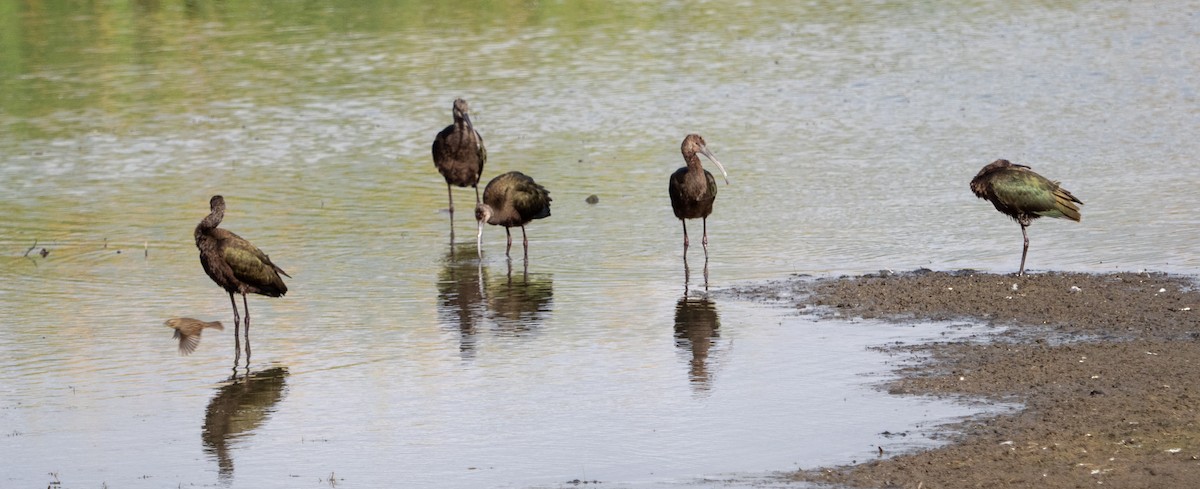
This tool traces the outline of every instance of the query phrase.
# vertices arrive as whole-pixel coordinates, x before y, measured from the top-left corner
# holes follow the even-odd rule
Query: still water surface
[[[843,463],[906,444],[878,437],[970,413],[963,405],[888,396],[871,388],[890,368],[869,346],[937,336],[946,326],[814,322],[720,293],[739,283],[802,273],[821,275],[923,267],[1013,271],[1020,257],[1020,228],[971,195],[966,184],[981,166],[1000,156],[1033,166],[1083,199],[1083,222],[1039,221],[1030,228],[1032,270],[1197,270],[1197,152],[1200,4],[1185,1],[1145,3],[877,2],[569,2],[561,4],[360,2],[334,7],[287,1],[268,6],[161,2],[70,4],[1,1],[0,6],[0,432],[0,486],[29,487],[61,481],[63,487],[290,486],[387,487],[551,487],[576,478],[632,487],[689,483],[697,478]],[[444,184],[430,163],[429,146],[458,96],[466,97],[491,155],[484,179],[516,168],[551,189],[553,217],[529,225],[530,260],[507,262],[500,228],[486,228],[481,258],[473,241],[474,223],[461,210],[451,245]],[[178,358],[163,320],[180,315],[231,323],[228,297],[201,272],[190,233],[218,192],[230,206],[223,226],[250,239],[293,276],[284,299],[252,298],[252,378],[229,384],[232,331],[207,332],[196,354]],[[710,260],[695,246],[685,275],[679,224],[668,207],[666,177],[682,163],[678,144],[689,131],[702,134],[730,172],[709,223]]]

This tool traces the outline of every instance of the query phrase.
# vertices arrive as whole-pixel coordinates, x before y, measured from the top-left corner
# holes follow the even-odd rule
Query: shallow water
[[[820,275],[922,267],[1015,271],[1020,253],[1019,227],[970,194],[966,184],[979,168],[999,156],[1032,165],[1085,201],[1082,223],[1041,219],[1030,228],[1030,269],[1093,271],[1148,269],[1195,273],[1197,153],[1198,3],[930,4],[745,2],[741,4],[495,2],[449,6],[360,2],[340,7],[161,4],[67,6],[2,2],[0,6],[0,261],[0,454],[3,484],[124,487],[326,485],[332,473],[339,486],[531,487],[581,479],[636,486],[681,483],[716,474],[754,474],[870,457],[882,431],[900,432],[970,412],[965,407],[875,392],[889,359],[865,347],[932,336],[945,327],[818,323],[704,291],[718,291],[741,282],[801,273]],[[445,188],[428,155],[433,134],[450,122],[450,102],[466,97],[490,153],[485,178],[519,168],[552,190],[553,216],[529,225],[530,260],[506,262],[502,230],[487,228],[480,260],[464,190],[455,189],[457,243],[450,245]],[[179,358],[162,320],[180,315],[231,323],[228,297],[201,272],[190,233],[218,192],[230,205],[223,226],[252,240],[293,276],[285,299],[252,298],[253,378],[230,385],[231,331],[207,332],[195,355]],[[687,132],[700,132],[730,172],[709,225],[710,259],[694,246],[685,277],[679,225],[670,212],[665,186]]]

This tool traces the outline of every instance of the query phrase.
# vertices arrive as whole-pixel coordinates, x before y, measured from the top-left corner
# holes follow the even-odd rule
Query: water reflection
[[[710,362],[710,352],[715,345],[719,335],[720,319],[714,302],[707,297],[689,297],[685,295],[676,304],[674,320],[675,324],[675,343],[682,353],[690,353],[689,381],[696,392],[707,392],[711,387],[713,362]]]
[[[446,254],[437,282],[438,297],[437,302],[439,320],[444,326],[456,329],[458,333],[460,354],[464,360],[474,357],[480,331],[490,330],[501,335],[519,336],[533,331],[540,323],[548,318],[553,308],[553,279],[551,274],[529,273],[527,261],[514,275],[512,260],[505,260],[507,269],[504,277],[493,280],[489,278],[489,268],[476,258],[474,253],[464,245],[462,249],[451,248]]]
[[[437,282],[438,298],[437,303],[439,319],[443,324],[458,328],[460,353],[464,359],[473,358],[475,348],[475,336],[486,316],[486,309],[484,285],[486,281],[486,270],[473,252],[468,253],[451,245],[443,261],[443,267],[439,273]]]
[[[486,288],[488,308],[491,317],[501,332],[512,334],[520,334],[530,331],[549,316],[552,310],[553,296],[553,280],[551,274],[529,274],[528,269],[528,260],[524,262],[522,272],[514,277],[511,260],[506,260],[508,272],[504,280],[488,284]]]
[[[690,281],[690,268],[685,254],[683,259],[684,269],[684,284],[685,288],[684,292],[685,296],[688,294]],[[709,276],[708,257],[706,256],[704,260],[702,272],[704,290],[707,291],[709,284]]]
[[[284,396],[288,372],[286,367],[281,366],[251,373],[226,385],[221,386],[206,408],[202,437],[205,452],[216,457],[220,482],[227,487],[232,481],[234,468],[230,448],[234,441],[248,436],[256,429],[274,412],[275,406]]]

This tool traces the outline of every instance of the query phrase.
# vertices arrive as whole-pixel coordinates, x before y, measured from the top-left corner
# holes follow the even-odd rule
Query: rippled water
[[[889,360],[865,347],[937,335],[945,325],[906,328],[870,323],[816,323],[714,293],[741,282],[804,273],[820,275],[921,267],[1015,271],[1020,251],[1019,227],[970,194],[966,184],[982,165],[1004,156],[1060,181],[1084,202],[1082,223],[1042,220],[1031,226],[1030,269],[1195,271],[1197,153],[1200,5],[1191,2],[1014,4],[1003,2],[918,3],[763,2],[728,3],[398,4],[368,1],[330,8],[290,2],[269,6],[146,3],[69,6],[0,2],[0,356],[0,485],[160,487],[305,485],[455,487],[545,487],[577,479],[640,487],[729,473],[752,474],[867,458],[885,430],[897,432],[969,412],[963,407],[875,392]],[[529,225],[530,261],[505,261],[503,231],[488,227],[480,260],[468,212],[460,212],[451,246],[444,184],[430,163],[429,146],[458,96],[466,97],[490,151],[485,178],[516,168],[533,176],[553,193],[553,216]],[[231,322],[228,297],[201,272],[190,233],[217,192],[229,202],[224,226],[250,239],[293,276],[285,299],[251,298],[254,350],[250,379],[230,384],[230,331],[206,333],[197,353],[178,358],[163,319],[179,316]],[[709,223],[710,260],[694,247],[685,277],[679,225],[669,210],[665,180],[681,163],[678,144],[689,131],[702,134],[730,172]]]

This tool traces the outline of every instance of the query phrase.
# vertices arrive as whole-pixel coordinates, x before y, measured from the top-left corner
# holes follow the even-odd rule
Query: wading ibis
[[[251,350],[249,339],[250,318],[246,294],[253,293],[273,297],[280,297],[286,294],[287,288],[279,274],[291,277],[271,261],[268,255],[243,238],[217,226],[222,222],[226,206],[222,196],[216,195],[210,199],[210,213],[195,228],[194,235],[203,269],[214,282],[228,292],[234,312],[235,336],[235,370],[241,349],[238,337],[239,316],[234,294],[242,294],[245,314],[246,355],[248,368]]]
[[[697,134],[688,134],[681,144],[681,151],[687,166],[679,168],[671,175],[669,183],[669,193],[674,214],[683,224],[685,257],[689,242],[685,219],[701,218],[703,229],[702,243],[707,257],[707,243],[706,218],[711,214],[714,201],[717,195],[717,185],[715,179],[711,173],[703,169],[697,153],[702,154],[719,167],[728,185],[727,173],[722,165],[708,149],[703,138]]]
[[[511,171],[493,178],[487,185],[484,191],[481,203],[476,206],[475,213],[478,227],[477,234],[477,245],[481,255],[483,224],[504,225],[507,237],[506,257],[510,253],[512,241],[510,227],[521,226],[525,258],[528,259],[528,242],[525,232],[524,225],[535,219],[540,219],[550,216],[550,205],[551,199],[547,190],[529,177],[518,171]]]
[[[487,159],[487,155],[482,136],[474,129],[469,116],[468,104],[464,99],[458,98],[453,103],[452,111],[454,123],[448,126],[437,134],[432,146],[432,155],[435,166],[445,179],[447,186],[451,224],[451,237],[453,241],[453,218],[454,210],[452,192],[452,186],[465,187],[469,186],[475,189],[477,205],[480,200],[477,186]]]

